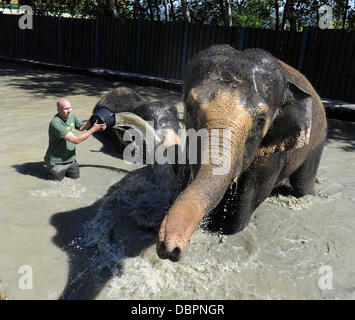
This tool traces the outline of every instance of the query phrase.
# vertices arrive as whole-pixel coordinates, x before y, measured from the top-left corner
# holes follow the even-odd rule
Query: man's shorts
[[[50,180],[57,180],[62,181],[65,176],[73,179],[77,179],[80,177],[79,164],[75,161],[72,162],[63,164],[48,163],[46,164],[47,168],[47,178]]]

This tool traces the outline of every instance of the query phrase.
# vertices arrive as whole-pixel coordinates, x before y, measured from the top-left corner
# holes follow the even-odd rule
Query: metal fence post
[[[308,26],[306,29],[305,27],[302,33],[302,40],[299,53],[298,59],[297,70],[301,72],[303,67],[304,60],[306,48],[307,43],[308,39],[309,29]]]
[[[98,67],[99,53],[99,26],[100,18],[101,17],[97,16],[95,22],[95,45],[94,62],[94,67]]]
[[[142,17],[138,18],[137,32],[136,47],[136,56],[135,67],[135,71],[138,75],[140,72],[141,53],[142,41]]]
[[[25,30],[21,30],[20,33],[21,31],[21,44],[22,54],[22,58],[25,59],[26,57],[25,41]]]
[[[245,49],[244,48],[245,34],[245,27],[240,27],[240,32],[238,42],[238,48],[236,49],[241,50]]]
[[[62,65],[62,41],[61,36],[62,38],[61,33],[61,16],[59,16],[58,19],[58,64],[61,65]]]
[[[184,74],[187,62],[188,44],[190,27],[190,23],[189,22],[185,22],[184,27],[184,31],[183,46],[182,57],[181,68],[181,72],[180,77],[182,81],[184,78]]]

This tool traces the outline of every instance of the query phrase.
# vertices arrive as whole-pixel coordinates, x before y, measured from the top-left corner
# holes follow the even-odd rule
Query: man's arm
[[[82,142],[87,139],[90,135],[97,131],[106,129],[106,124],[98,124],[97,121],[96,121],[92,128],[85,132],[77,136],[70,132],[66,135],[65,134],[64,139],[75,144],[78,144]],[[85,126],[84,123],[83,126]]]

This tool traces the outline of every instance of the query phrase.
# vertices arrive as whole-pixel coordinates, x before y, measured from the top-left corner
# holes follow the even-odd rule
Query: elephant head
[[[176,261],[182,257],[191,236],[203,217],[218,205],[232,181],[236,181],[257,157],[266,157],[272,153],[300,148],[309,144],[312,114],[311,88],[304,88],[286,75],[279,61],[265,51],[257,49],[238,51],[227,45],[217,45],[201,52],[189,62],[185,73],[184,96],[186,128],[206,129],[210,138],[214,129],[220,129],[220,143],[222,139],[222,130],[230,131],[228,147],[214,146],[210,143],[204,144],[201,149],[201,159],[205,156],[213,158],[211,154],[223,150],[219,157],[229,160],[218,163],[199,163],[191,166],[192,180],[175,201],[167,213],[161,225],[157,243],[157,252],[160,257]],[[230,165],[223,174],[214,174],[215,170],[229,161]],[[237,230],[230,230],[231,234]]]

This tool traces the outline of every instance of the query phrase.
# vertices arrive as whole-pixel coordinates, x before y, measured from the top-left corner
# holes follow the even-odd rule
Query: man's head
[[[57,110],[59,115],[61,119],[65,121],[70,117],[72,112],[72,108],[71,104],[68,100],[64,98],[60,98],[57,102]]]

